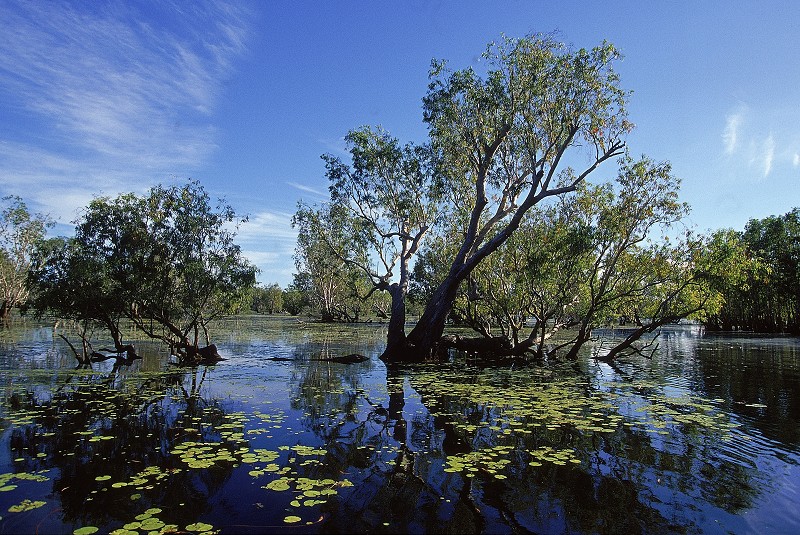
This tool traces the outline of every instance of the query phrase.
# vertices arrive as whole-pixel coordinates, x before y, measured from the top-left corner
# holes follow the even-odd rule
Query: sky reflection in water
[[[800,531],[799,494],[800,468],[800,343],[792,338],[701,335],[695,327],[665,330],[653,359],[631,358],[611,367],[586,358],[576,367],[562,364],[519,370],[420,366],[389,372],[377,358],[383,343],[383,327],[302,324],[293,319],[238,318],[225,324],[215,342],[229,359],[212,368],[180,369],[167,365],[163,348],[139,341],[144,360],[116,370],[111,361],[95,365],[93,370],[74,370],[74,360],[47,327],[15,326],[0,329],[0,378],[3,386],[0,431],[0,532],[72,533],[76,529],[95,526],[101,532],[142,533],[175,530],[230,533],[297,532],[368,532],[707,533],[780,533]],[[372,358],[365,363],[347,365],[325,362],[324,358],[358,352]]]

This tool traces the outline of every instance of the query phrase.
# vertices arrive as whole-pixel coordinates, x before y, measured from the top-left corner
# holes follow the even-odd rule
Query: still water
[[[576,365],[555,363],[522,369],[465,367],[463,362],[438,367],[420,366],[389,372],[378,359],[385,335],[381,325],[321,326],[286,318],[231,318],[216,329],[214,341],[227,360],[212,367],[185,369],[171,365],[165,348],[143,340],[135,342],[143,359],[117,369],[111,360],[78,370],[69,349],[48,325],[28,323],[0,327],[0,533],[530,533],[800,533],[800,342],[797,338],[706,334],[694,326],[664,330],[653,358],[631,357],[610,366],[585,355]],[[370,357],[365,363],[339,364],[324,359],[354,353]]]

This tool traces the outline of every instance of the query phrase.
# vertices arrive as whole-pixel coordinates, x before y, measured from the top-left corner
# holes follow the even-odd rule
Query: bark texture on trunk
[[[395,320],[394,295],[393,300],[392,318],[390,325],[387,347],[381,358],[386,364],[393,364],[407,362],[419,362],[431,360],[440,360],[444,357],[438,350],[438,343],[442,336],[446,322],[455,300],[460,280],[453,276],[449,276],[438,288],[429,302],[418,322],[408,335],[399,336],[392,328],[392,324]],[[405,324],[405,303],[403,294],[402,317]]]

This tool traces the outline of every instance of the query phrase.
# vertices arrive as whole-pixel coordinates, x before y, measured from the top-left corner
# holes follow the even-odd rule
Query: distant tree
[[[233,211],[228,205],[212,206],[209,196],[196,181],[181,187],[154,187],[144,198],[129,193],[113,199],[105,197],[93,199],[77,225],[75,238],[44,259],[31,282],[43,297],[36,304],[40,311],[52,308],[64,311],[71,301],[86,319],[97,321],[114,331],[103,316],[123,315],[149,336],[166,342],[184,362],[191,363],[215,355],[215,348],[210,345],[208,326],[215,319],[239,310],[255,282],[256,268],[244,259],[228,226],[238,221]],[[96,289],[86,290],[93,273],[97,276]]]
[[[265,286],[257,286],[253,289],[252,310],[258,313],[269,314],[274,314],[283,311],[283,291],[277,283],[273,283]]]
[[[784,332],[800,334],[800,209],[795,208],[787,214],[749,221],[743,232],[736,232],[730,229],[717,232],[709,245],[712,252],[724,258],[729,258],[729,268],[713,280],[723,297],[723,303],[718,314],[708,318],[706,325],[709,329],[732,330],[738,329],[762,332]]]
[[[54,225],[49,217],[38,214],[31,214],[22,199],[17,196],[7,196],[2,198],[2,209],[0,213],[0,320],[7,318],[13,308],[23,304],[28,299],[29,293],[26,282],[35,251],[45,238],[46,231]]]
[[[283,298],[284,310],[289,314],[296,316],[300,314],[310,306],[310,299],[307,291],[303,289],[303,284],[297,284],[297,275],[295,275],[295,282],[287,287],[283,292]]]
[[[345,220],[350,216],[341,204],[330,203],[319,207],[300,205],[292,220],[293,225],[298,231],[295,259],[296,269],[310,300],[319,312],[322,321],[358,321],[366,309],[366,303],[369,293],[362,268],[368,264],[363,239],[355,230],[359,226]]]

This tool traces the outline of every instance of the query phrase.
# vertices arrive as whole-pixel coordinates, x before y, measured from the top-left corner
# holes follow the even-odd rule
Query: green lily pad
[[[198,522],[186,526],[186,531],[197,532],[204,532],[212,530],[213,526],[206,523]]]
[[[32,501],[28,499],[24,499],[20,504],[10,506],[8,509],[9,512],[22,512],[38,508],[43,506],[47,503],[44,501]]]

